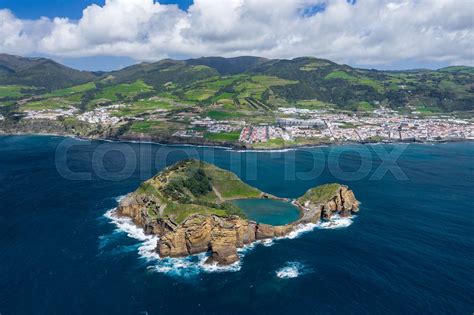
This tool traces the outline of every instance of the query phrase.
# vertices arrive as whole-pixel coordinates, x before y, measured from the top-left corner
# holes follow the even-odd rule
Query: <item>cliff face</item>
[[[321,218],[328,219],[335,214],[346,216],[356,213],[359,209],[359,203],[352,192],[348,187],[337,184],[330,184],[321,186],[311,189],[303,196],[294,202],[301,209],[301,217],[298,221],[282,226],[275,226],[253,222],[241,216],[217,212],[207,212],[199,209],[194,212],[189,210],[196,206],[188,203],[177,208],[175,204],[171,213],[163,194],[159,194],[148,186],[126,196],[120,203],[117,209],[119,215],[128,216],[147,233],[159,235],[157,250],[161,257],[182,257],[204,252],[211,252],[207,262],[222,265],[231,264],[239,260],[237,249],[259,240],[268,239],[284,236],[294,230],[297,225],[307,223],[317,223]],[[161,184],[170,177],[166,172],[153,179],[159,179]],[[183,211],[189,213],[182,221],[178,221]],[[261,193],[262,197],[270,195]],[[149,181],[147,185],[154,183]],[[217,187],[213,187],[214,192]]]
[[[177,257],[210,251],[211,255],[208,260],[209,263],[214,262],[221,264],[231,264],[238,260],[237,249],[245,244],[249,244],[255,240],[255,225],[244,219],[234,216],[222,218],[213,215],[209,216],[196,214],[187,219],[180,225],[174,229],[165,232],[158,242],[157,248],[161,257]]]
[[[360,203],[355,197],[354,193],[347,186],[336,184],[327,184],[310,189],[301,197],[297,199],[296,203],[303,212],[303,217],[299,221],[306,223],[316,223],[320,218],[329,219],[336,214],[342,217],[346,217],[358,212]]]
[[[132,193],[123,198],[118,207],[118,211],[121,215],[129,217],[134,221],[134,223],[144,228],[151,229],[155,228],[156,224],[153,219],[149,214],[148,210],[151,205],[160,207],[161,203],[160,200],[150,195],[136,193]],[[149,231],[153,234],[158,234],[153,231]]]
[[[302,223],[316,223],[322,218],[327,219],[336,214],[347,216],[357,212],[359,204],[351,190],[344,186],[340,186],[335,196],[323,203],[314,204],[307,202],[303,205],[298,204],[302,212],[301,219],[291,224],[280,226],[275,226],[253,222],[236,216],[219,217],[215,215],[193,214],[179,224],[169,218],[154,219],[149,217],[147,213],[148,206],[157,201],[145,196],[132,194],[123,199],[118,208],[119,214],[132,218],[135,223],[145,229],[147,233],[159,235],[157,250],[161,257],[181,257],[204,252],[212,253],[207,262],[222,265],[231,264],[239,260],[237,249],[259,240],[268,239],[284,236],[294,230],[295,226]]]

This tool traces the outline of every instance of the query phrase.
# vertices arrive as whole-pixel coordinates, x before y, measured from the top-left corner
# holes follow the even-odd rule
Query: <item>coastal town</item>
[[[297,139],[317,139],[331,141],[364,142],[375,141],[425,141],[474,140],[474,125],[467,120],[455,119],[449,116],[441,116],[426,118],[415,118],[403,116],[389,109],[381,109],[376,111],[371,115],[360,116],[355,114],[333,113],[322,111],[299,110],[295,108],[281,108],[280,113],[297,115],[297,118],[281,118],[273,125],[268,124],[254,125],[246,124],[242,121],[236,122],[217,122],[210,119],[205,120],[207,131],[215,133],[221,133],[242,129],[238,140],[243,143],[263,143],[277,139],[285,141],[293,141]],[[204,126],[203,120],[199,120],[199,125]]]
[[[176,61],[150,64],[149,72],[133,68],[123,72],[121,78],[114,73],[97,77],[93,73],[88,82],[77,85],[66,84],[62,89],[29,88],[21,85],[2,86],[0,96],[0,132],[5,134],[38,133],[69,135],[117,140],[144,140],[165,143],[179,143],[213,145],[222,145],[241,149],[271,149],[336,143],[425,142],[474,140],[474,112],[472,108],[472,82],[474,73],[471,67],[449,67],[433,71],[389,72],[352,68],[311,57],[305,57],[267,65],[275,68],[270,73],[258,67],[253,72],[239,71],[235,74],[221,74],[204,60],[200,66]],[[190,73],[187,79],[174,77]],[[210,74],[208,69],[214,69],[217,73]],[[263,60],[250,58],[258,63]],[[146,73],[154,75],[147,78]]]
[[[291,315],[295,314],[334,315],[403,315],[445,314],[474,315],[474,175],[474,0],[0,0],[0,315],[88,315]]]
[[[238,139],[228,142],[239,142],[244,145],[264,144],[270,142],[276,142],[281,144],[305,141],[310,143],[319,142],[323,143],[338,142],[383,142],[406,141],[441,141],[474,140],[474,125],[470,120],[457,119],[450,115],[419,116],[416,112],[406,116],[388,108],[380,108],[370,113],[351,113],[326,110],[314,110],[290,107],[282,107],[277,110],[274,123],[262,123],[256,124],[248,123],[244,119],[218,120],[207,117],[177,114],[173,119],[186,121],[185,128],[175,131],[171,136],[190,139],[195,138],[203,138],[205,134],[225,135],[238,133]],[[44,110],[24,110],[24,119],[41,120],[56,120],[61,117],[74,117],[78,120],[91,124],[111,127],[132,121],[143,121],[166,120],[167,110],[161,110],[137,116],[130,115],[120,117],[116,112],[126,107],[123,103],[98,108],[79,114],[77,108],[72,107]]]

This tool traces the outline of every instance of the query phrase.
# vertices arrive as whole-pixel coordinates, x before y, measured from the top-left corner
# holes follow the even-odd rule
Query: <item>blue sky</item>
[[[52,18],[59,17],[65,17],[77,20],[81,18],[83,9],[92,4],[104,5],[106,0],[0,0],[0,9],[10,9],[18,18],[35,20],[44,17]],[[66,58],[56,57],[51,58],[70,67],[82,70],[100,71],[107,71],[119,69],[136,63],[137,61],[129,57],[103,56],[95,56],[91,57]],[[160,0],[160,4],[177,4],[181,10],[187,10],[194,0]],[[32,54],[35,56],[39,56],[50,57],[42,54]]]
[[[154,61],[166,58],[184,59],[205,56],[221,56],[228,57],[251,55],[272,58],[291,58],[303,56],[313,56],[364,68],[386,69],[437,68],[452,65],[474,65],[474,13],[472,0],[431,0],[427,1],[409,0],[194,0],[159,0],[159,4],[175,4],[179,6],[160,6],[151,0],[0,0],[0,53],[47,57],[72,67],[87,70],[113,70],[143,61]],[[83,10],[92,4],[99,6],[89,7],[84,17]],[[192,11],[186,12],[192,4]]]
[[[51,18],[58,17],[67,17],[73,19],[79,19],[82,14],[82,10],[91,4],[104,5],[105,0],[28,0],[0,0],[0,8],[7,8],[14,12],[17,17],[24,19],[37,19],[43,16]],[[193,0],[161,0],[160,3],[165,4],[177,4],[181,9],[185,10],[192,4]]]

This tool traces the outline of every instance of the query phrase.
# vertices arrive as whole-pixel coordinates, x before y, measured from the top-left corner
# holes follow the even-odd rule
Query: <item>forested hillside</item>
[[[369,111],[382,106],[402,110],[409,108],[432,112],[471,111],[474,105],[474,67],[451,67],[435,70],[385,71],[359,69],[337,64],[328,60],[306,57],[289,60],[272,60],[255,57],[242,57],[232,58],[210,57],[186,60],[165,59],[154,63],[142,63],[108,73],[95,73],[75,70],[43,58],[25,58],[0,54],[0,103],[11,106],[14,101],[33,96],[74,105],[83,110],[94,108],[97,104],[108,104],[119,101],[131,101],[146,97],[162,97],[179,102],[205,106],[218,102],[236,110],[259,110],[270,111],[278,107],[329,108],[357,111]]]

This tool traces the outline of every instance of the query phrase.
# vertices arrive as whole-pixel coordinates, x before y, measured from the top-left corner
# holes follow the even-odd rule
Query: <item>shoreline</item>
[[[289,235],[299,228],[301,224],[315,223],[329,219],[334,215],[347,217],[358,213],[360,203],[348,186],[335,183],[312,187],[294,201],[264,192],[250,186],[244,186],[239,190],[228,195],[231,199],[241,199],[241,192],[249,189],[253,196],[258,192],[258,198],[245,198],[249,199],[270,199],[284,201],[297,207],[298,217],[286,222],[263,223],[244,215],[246,209],[237,205],[241,212],[229,211],[217,205],[229,200],[221,198],[223,194],[229,192],[225,184],[215,182],[236,174],[197,160],[188,160],[174,165],[161,171],[151,179],[142,183],[138,189],[126,195],[119,203],[116,211],[118,216],[128,217],[147,234],[157,235],[159,239],[156,247],[160,257],[183,257],[202,252],[213,254],[206,260],[206,264],[228,265],[238,261],[237,249],[260,240],[272,239]],[[199,167],[203,176],[209,180],[209,191],[214,191],[216,197],[211,197],[206,207],[225,210],[217,213],[213,211],[192,208],[182,216],[177,211],[179,205],[199,205],[198,199],[189,199],[183,202],[173,196],[178,196],[180,190],[173,190],[169,184],[176,174],[186,180],[193,175],[186,172]],[[172,212],[165,212],[169,205]],[[201,195],[191,195],[191,198],[197,198]]]
[[[176,138],[177,141],[167,140],[154,140],[150,138],[140,137],[135,138],[127,137],[90,137],[64,133],[53,133],[5,132],[0,129],[0,136],[48,136],[70,138],[86,141],[98,141],[124,143],[151,144],[165,146],[214,148],[238,152],[279,152],[294,151],[302,149],[326,147],[350,145],[371,145],[390,144],[394,145],[401,144],[438,144],[464,142],[474,142],[474,139],[447,139],[432,141],[409,140],[372,142],[373,141],[338,141],[311,145],[291,145],[286,147],[276,148],[250,148],[232,143],[220,143],[192,141],[181,141],[188,139],[180,138]]]

